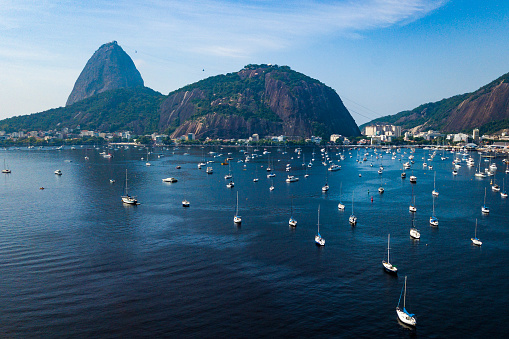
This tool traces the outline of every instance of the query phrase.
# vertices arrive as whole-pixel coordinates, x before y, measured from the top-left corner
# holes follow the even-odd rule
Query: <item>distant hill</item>
[[[193,132],[198,137],[242,138],[256,133],[262,135],[281,135],[307,137],[316,135],[328,138],[331,134],[336,133],[348,136],[360,136],[360,130],[337,94],[334,90],[318,81],[295,71],[286,66],[258,65],[249,65],[238,72],[211,77],[185,87],[169,94],[160,109],[159,130],[171,131],[173,138]]]
[[[88,61],[78,78],[68,99],[66,105],[67,106],[96,94],[111,90],[122,88],[137,87],[143,87],[144,83],[140,73],[127,53],[118,45],[116,41],[114,41],[103,45],[96,51]]]
[[[474,92],[455,96],[437,102],[424,104],[410,111],[404,111],[397,114],[376,119],[362,126],[370,125],[376,123],[389,123],[401,126],[406,129],[413,129],[416,131],[435,130],[452,133],[461,132],[468,132],[475,128],[480,128],[481,134],[488,134],[496,132],[509,127],[509,72],[494,81]]]
[[[94,130],[108,132],[127,130],[133,131],[137,134],[156,132],[159,119],[158,109],[165,96],[146,87],[116,89],[100,93],[69,106],[52,109],[44,112],[10,118],[0,121],[0,129],[9,132],[24,130],[48,130],[66,127],[75,128],[79,125],[82,130]]]
[[[47,130],[67,127],[109,132],[129,130],[137,134],[158,133],[171,133],[173,138],[193,132],[198,138],[246,138],[256,133],[262,136],[279,135],[301,137],[320,136],[327,139],[332,134],[341,134],[345,136],[358,136],[361,132],[336,92],[317,80],[292,70],[288,66],[258,65],[248,65],[238,72],[214,76],[184,87],[165,96],[144,86],[142,78],[131,59],[115,41],[101,46],[89,60],[76,82],[66,106],[39,113],[0,120],[0,130],[10,131],[27,130]]]

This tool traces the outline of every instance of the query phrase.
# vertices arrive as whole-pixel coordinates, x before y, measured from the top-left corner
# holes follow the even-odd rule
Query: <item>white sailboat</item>
[[[149,150],[147,146],[147,157],[146,161],[147,159],[146,166],[151,166],[151,163],[149,161]]]
[[[234,219],[233,219],[235,224],[240,224],[242,220],[240,215],[238,213],[238,190],[237,193],[237,197],[236,210],[236,214],[234,215]]]
[[[435,227],[438,226],[438,220],[435,215],[435,197],[433,194],[433,209],[432,216],[430,218],[430,225]]]
[[[345,206],[342,202],[342,198],[341,200],[342,194],[342,181],[340,184],[340,202],[338,204],[338,209],[342,211],[345,209]]]
[[[439,194],[439,193],[436,189],[436,170],[434,173],[434,188],[432,192],[433,197],[434,196],[438,196]]]
[[[489,214],[490,211],[488,206],[486,206],[486,187],[485,187],[484,204],[481,209],[483,214]]]
[[[133,197],[128,194],[128,185],[127,168],[126,170],[126,174],[124,194],[121,198],[123,203],[133,205],[137,205],[138,203],[136,197]]]
[[[487,175],[483,172],[482,172],[480,167],[481,165],[481,154],[479,157],[479,165],[478,169],[475,174],[475,176],[481,178],[485,178],[486,176]]]
[[[380,187],[378,189],[379,194],[383,194],[384,192],[383,184],[382,179],[382,175],[380,175],[380,182],[381,180]]]
[[[231,166],[230,162],[228,162],[229,170],[228,174],[226,174],[224,178],[227,179],[231,179],[232,177],[231,170]]]
[[[480,246],[482,245],[482,241],[481,240],[477,238],[476,234],[477,228],[477,218],[476,220],[475,233],[474,238],[471,238],[472,243],[475,245]]]
[[[291,210],[291,215],[289,221],[289,226],[294,227],[298,226],[297,225],[297,222],[295,218],[293,216],[293,201],[292,199]]]
[[[327,192],[329,190],[328,179],[328,170],[326,173],[326,182],[324,186],[322,186],[322,192]]]
[[[410,236],[414,239],[420,239],[420,232],[414,226],[414,214],[412,217],[412,226],[410,230]]]
[[[498,184],[497,185],[495,181],[496,177],[494,177],[491,183],[492,185],[492,191],[497,192],[501,191],[500,190],[500,186]]]
[[[388,273],[397,274],[398,269],[397,268],[397,267],[391,264],[390,261],[389,257],[390,255],[390,233],[388,236],[387,259],[387,261],[383,260],[382,263],[384,268]]]
[[[409,211],[412,212],[416,212],[415,199],[415,197],[413,191],[413,184],[412,187],[412,192],[411,203],[409,207]]]
[[[412,169],[412,174],[409,179],[410,181],[410,183],[416,183],[417,181],[417,177],[413,175],[413,171]]]
[[[8,174],[12,172],[11,171],[6,165],[6,162],[4,158],[4,170],[3,168],[2,173]]]
[[[320,209],[320,205],[318,208],[318,231],[316,236],[315,234],[315,241],[316,245],[320,246],[324,246],[325,245],[325,241],[320,234],[319,229],[319,223]]]
[[[507,198],[508,196],[507,192],[505,190],[505,178],[503,178],[503,187],[501,192],[500,190],[500,194],[502,198]]]
[[[350,217],[349,216],[349,221],[350,225],[355,226],[357,222],[357,218],[354,214],[354,192],[352,192],[352,213]]]
[[[404,302],[403,307],[401,310],[399,306],[401,299],[401,295],[396,308],[396,312],[399,320],[405,324],[412,326],[416,326],[416,323],[415,314],[410,314],[406,309],[406,288],[407,276],[405,276],[404,291],[401,292],[404,298]]]
[[[182,206],[186,208],[190,206],[190,202],[184,197],[184,199],[182,201]],[[185,188],[185,183],[183,180],[184,184],[184,192],[187,192]]]

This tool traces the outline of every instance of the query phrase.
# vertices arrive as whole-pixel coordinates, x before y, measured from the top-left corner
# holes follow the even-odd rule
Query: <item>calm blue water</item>
[[[383,152],[383,160],[368,155],[368,162],[356,163],[357,151],[346,152],[341,171],[328,173],[317,155],[309,177],[304,179],[305,168],[291,148],[286,155],[272,149],[271,160],[275,166],[274,191],[270,193],[266,170],[268,154],[246,164],[236,162],[242,157],[239,148],[156,149],[150,156],[151,167],[145,166],[146,149],[112,150],[114,157],[108,160],[99,155],[100,150],[11,149],[0,151],[12,173],[0,176],[0,336],[21,338],[46,336],[101,337],[151,336],[208,337],[270,337],[281,336],[312,337],[482,337],[501,337],[509,333],[509,313],[507,309],[509,285],[509,202],[490,190],[490,179],[476,179],[464,162],[456,178],[452,174],[452,154],[443,162],[438,154],[432,162],[434,170],[422,169],[423,156],[428,158],[428,151],[416,150],[414,167],[403,181],[400,177],[401,163]],[[407,309],[417,315],[417,330],[409,330],[398,322],[395,311],[406,274],[408,278]],[[412,192],[408,177],[413,173],[419,179],[414,187],[417,209],[415,224],[421,231],[420,242],[409,238],[412,217],[408,210]],[[399,267],[399,276],[386,275],[380,262],[386,257],[387,233],[391,233],[391,262]],[[121,202],[126,168],[128,169],[130,192],[138,197],[141,206],[124,206]],[[438,228],[429,227],[432,204],[433,174],[436,169],[436,186],[440,193],[434,205],[440,224]],[[236,186],[228,190],[224,177],[229,167],[220,165],[228,152],[232,152],[231,168]],[[318,206],[320,206],[320,232],[326,240],[325,248],[314,246]],[[237,191],[239,191],[239,212],[244,219],[240,228],[233,224]],[[286,184],[285,164],[292,163],[291,174],[299,176],[300,182]],[[203,159],[214,160],[212,176],[196,166]],[[352,228],[348,223],[353,196],[358,225]],[[496,182],[509,181],[499,158]],[[470,244],[478,218],[477,236],[484,242],[481,249]],[[481,216],[485,186],[491,214]],[[287,227],[293,199],[293,216],[299,221],[295,230]],[[162,179],[173,175],[180,181],[173,184],[162,183]],[[331,188],[326,195],[320,189],[327,179]],[[180,205],[184,197],[192,204],[187,210]],[[306,163],[310,161],[312,149],[304,149]],[[336,208],[340,200],[347,206],[343,213]],[[386,193],[381,195],[376,191],[382,181]],[[386,169],[381,177],[377,172],[381,162]],[[214,159],[208,151],[224,154]],[[63,176],[52,173],[61,168]]]

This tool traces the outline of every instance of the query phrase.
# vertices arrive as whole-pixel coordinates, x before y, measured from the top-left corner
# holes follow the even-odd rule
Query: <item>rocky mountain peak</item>
[[[102,92],[115,89],[141,86],[145,86],[143,80],[133,61],[125,51],[115,41],[102,45],[93,55],[88,61],[78,78],[70,95],[67,101],[66,106],[72,105],[74,103]]]

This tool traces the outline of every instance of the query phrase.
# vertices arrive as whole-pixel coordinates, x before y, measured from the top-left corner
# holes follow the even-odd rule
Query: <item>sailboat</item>
[[[479,157],[479,165],[478,169],[475,174],[476,177],[485,178],[486,176],[487,175],[483,172],[482,172],[480,167],[481,165],[481,154]]]
[[[431,226],[438,226],[438,220],[435,215],[435,195],[433,195],[433,210],[431,218],[430,216],[430,221],[429,221]]]
[[[486,186],[485,188],[484,203],[484,204],[481,209],[483,214],[489,214],[490,210],[489,212],[489,207],[486,206]]]
[[[382,185],[383,184],[382,179],[382,175],[380,175],[380,179],[381,183],[379,189],[378,187],[378,191],[381,195],[382,194],[384,193],[384,189]]]
[[[325,241],[320,234],[319,229],[319,223],[320,209],[320,205],[318,208],[318,231],[316,236],[315,234],[315,242],[317,246],[323,246],[325,245]]]
[[[357,222],[357,218],[354,214],[354,194],[352,191],[352,213],[350,217],[349,216],[349,221],[350,225],[355,226]]]
[[[503,198],[507,198],[508,196],[507,192],[505,190],[505,178],[503,178],[503,187],[501,192],[500,193],[501,197]]]
[[[234,186],[233,175],[231,173],[230,161],[228,161],[229,171],[229,173],[223,178],[228,179],[230,179],[229,183],[226,184],[226,187],[229,188],[233,188]]]
[[[149,149],[147,146],[147,159],[146,166],[151,166],[151,163],[149,161]]]
[[[270,155],[268,158],[268,165],[266,169],[267,172],[273,171],[272,170],[270,163]]]
[[[297,223],[296,219],[293,218],[293,201],[292,199],[291,210],[291,215],[289,221],[289,226],[294,227],[298,226],[297,225]]]
[[[240,224],[242,220],[241,218],[242,217],[238,215],[238,190],[237,192],[237,200],[236,209],[236,213],[234,217],[234,219],[233,219],[235,224]]]
[[[434,173],[434,188],[432,192],[433,197],[434,196],[438,196],[439,194],[439,193],[436,189],[436,183],[435,185],[436,179],[436,170]]]
[[[269,188],[270,191],[273,191],[274,189],[273,180],[271,177],[271,186]]]
[[[415,239],[420,239],[420,232],[414,226],[414,221],[415,215],[413,215],[412,218],[412,226],[410,230],[410,236]]]
[[[329,190],[328,179],[328,170],[326,173],[326,182],[324,186],[322,186],[322,192],[327,192]]]
[[[499,185],[495,183],[495,178],[497,177],[494,177],[492,181],[492,191],[497,192],[501,191],[500,190],[500,186]]]
[[[125,189],[124,195],[121,198],[123,203],[134,205],[137,205],[138,203],[136,197],[131,197],[128,193],[128,185],[127,168],[126,170]]]
[[[7,168],[5,158],[4,161],[4,170],[3,168],[2,173],[8,174],[11,173],[11,170]]]
[[[413,171],[412,169],[412,174],[409,179],[410,179],[410,183],[416,183],[417,179],[416,176],[413,175]]]
[[[413,184],[412,187],[412,194],[411,203],[409,207],[409,211],[412,212],[416,212],[415,201],[415,197],[413,191]]]
[[[392,265],[389,260],[390,252],[390,233],[388,236],[387,259],[387,261],[382,261],[383,266],[385,270],[389,273],[397,274],[398,269],[397,268],[397,267]]]
[[[226,177],[223,178],[227,179],[231,179],[232,177],[231,170],[231,166],[230,162],[228,162],[229,170],[228,174],[224,176]]]
[[[341,202],[342,198],[341,200],[342,192],[342,181],[340,184],[340,202],[338,204],[338,209],[342,211],[345,209],[345,205]]]
[[[398,302],[398,306],[396,308],[396,312],[399,320],[405,324],[412,326],[416,326],[416,323],[415,314],[410,314],[406,309],[406,288],[407,276],[405,276],[404,291],[403,288]],[[401,300],[401,295],[403,295],[404,299],[403,309],[400,309],[399,305]]]
[[[480,246],[482,245],[482,241],[479,240],[476,235],[477,227],[477,220],[476,218],[476,222],[475,233],[474,238],[471,238],[472,243],[475,245]]]

